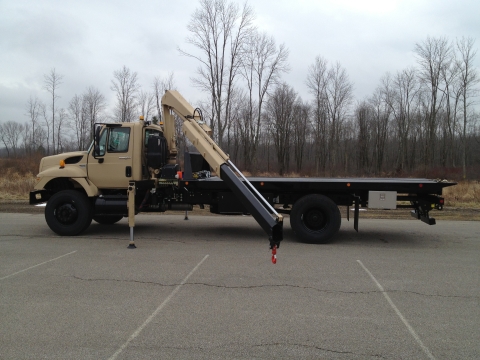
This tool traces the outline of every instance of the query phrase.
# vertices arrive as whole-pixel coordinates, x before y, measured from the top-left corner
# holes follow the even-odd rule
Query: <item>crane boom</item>
[[[210,136],[211,131],[201,118],[200,112],[193,108],[182,96],[178,91],[168,90],[162,98],[162,105],[164,124],[164,133],[167,140],[169,151],[169,161],[175,161],[177,153],[175,138],[174,112],[183,121],[182,130],[185,135],[197,149],[212,168],[226,184],[269,236],[271,248],[278,246],[283,238],[283,218],[253,186],[243,174],[236,168],[227,155]],[[240,179],[235,173],[240,174]]]

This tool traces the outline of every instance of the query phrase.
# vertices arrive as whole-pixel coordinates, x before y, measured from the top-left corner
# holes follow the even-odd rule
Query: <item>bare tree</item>
[[[268,36],[264,33],[254,32],[244,46],[242,61],[241,72],[246,82],[248,90],[248,98],[247,109],[242,123],[244,135],[244,160],[248,170],[255,166],[255,155],[259,144],[262,116],[263,105],[271,87],[277,85],[281,74],[289,70],[287,62],[288,56],[288,51],[283,43],[277,48],[274,38]]]
[[[36,97],[34,98],[30,97],[27,103],[27,108],[26,106],[27,114],[26,114],[29,118],[30,126],[24,128],[27,132],[24,138],[24,146],[27,153],[30,153],[37,150],[37,148],[41,143],[38,142],[38,133],[40,128],[39,121],[39,115],[40,117],[42,107],[44,106],[40,100]]]
[[[292,128],[292,137],[293,147],[295,155],[295,162],[296,170],[299,174],[301,172],[304,158],[305,144],[306,146],[308,132],[309,128],[310,118],[310,113],[311,111],[310,106],[306,101],[305,103],[299,98],[294,106],[294,114]]]
[[[326,60],[320,56],[317,56],[313,64],[309,68],[306,83],[310,93],[313,97],[313,103],[312,124],[314,139],[314,148],[315,146],[314,157],[316,173],[318,177],[320,168],[321,168],[324,173],[326,169],[326,162],[328,150],[327,137],[328,139],[328,130],[327,126],[328,122],[327,107],[327,99],[326,88],[328,81],[328,64]]]
[[[56,100],[60,97],[57,93],[58,88],[62,83],[63,75],[58,74],[54,67],[49,74],[44,74],[44,88],[50,93],[51,97],[51,111],[52,147],[54,154],[57,150],[55,144],[55,126],[56,104]]]
[[[250,100],[245,92],[240,89],[233,93],[232,102],[237,104],[237,111],[233,112],[231,129],[233,129],[233,132],[227,139],[229,147],[231,146],[231,137],[234,144],[233,146],[236,162],[240,156],[243,158],[244,170],[252,171],[254,167],[250,162],[250,157],[251,151],[247,148],[250,146],[252,139],[251,127],[252,121],[252,113],[251,109],[256,106],[256,102]]]
[[[87,146],[87,140],[89,135],[90,129],[89,123],[86,114],[83,97],[76,94],[69,103],[68,111],[69,111],[71,121],[73,122],[75,133],[76,142],[76,146],[78,150],[85,150]]]
[[[234,87],[230,96],[230,120],[227,126],[225,133],[224,149],[230,154],[234,154],[233,160],[236,162],[238,158],[241,147],[243,156],[245,154],[244,145],[248,136],[245,132],[245,128],[247,108],[247,102],[245,93],[240,87]],[[254,167],[250,164],[244,164],[244,169],[250,170]]]
[[[0,139],[3,143],[7,152],[7,157],[10,157],[10,152],[9,143],[7,139],[6,131],[4,128],[5,125],[0,123]]]
[[[367,173],[370,166],[370,158],[369,153],[371,137],[371,125],[373,116],[371,107],[365,100],[361,103],[357,104],[355,111],[355,119],[357,122],[358,130],[357,134],[358,148],[357,157],[358,155],[357,166],[361,174]]]
[[[442,136],[441,163],[443,167],[446,167],[449,159],[454,167],[455,163],[453,155],[454,147],[454,139],[457,127],[459,105],[461,89],[460,82],[458,78],[460,66],[453,55],[448,64],[442,68],[441,73],[443,87],[440,88],[445,98],[444,106],[441,114],[443,118],[441,125]]]
[[[356,149],[355,145],[355,121],[351,117],[347,117],[342,123],[340,129],[340,154],[339,158],[342,159],[343,165],[343,169],[338,166],[338,170],[343,170],[343,175],[344,176],[348,173],[352,163],[351,158],[355,164],[355,153]]]
[[[333,169],[336,165],[336,156],[339,145],[339,131],[349,109],[352,99],[353,86],[350,82],[345,69],[338,62],[333,66],[331,67],[328,73],[328,81],[325,89],[326,99],[326,107],[330,124],[329,138],[328,143],[330,163]]]
[[[157,122],[161,120],[162,114],[161,103],[161,99],[164,94],[166,90],[175,90],[176,88],[174,81],[174,73],[169,73],[165,78],[155,77],[153,82],[154,96],[155,103],[157,112],[153,117],[155,118]]]
[[[7,152],[7,156],[10,156],[10,151],[12,151],[14,157],[16,157],[20,139],[24,130],[24,125],[13,121],[8,121],[1,126],[0,131],[0,139],[4,144],[6,148]]]
[[[136,112],[137,96],[140,86],[137,82],[137,73],[133,72],[124,65],[123,68],[114,72],[114,78],[111,82],[111,90],[116,92],[117,102],[115,106],[114,113],[115,117],[121,122],[132,122],[136,120]]]
[[[41,104],[43,105],[40,108],[40,113],[42,116],[44,120],[44,125],[46,129],[45,134],[46,132],[46,137],[45,141],[46,145],[46,155],[50,154],[50,147],[51,131],[50,131],[52,127],[52,120],[48,115],[47,109],[45,105]]]
[[[44,155],[46,154],[46,149],[44,145],[46,144],[47,134],[44,128],[40,126],[36,132],[36,140],[37,148],[35,151]]]
[[[140,90],[138,97],[138,102],[140,115],[143,116],[145,121],[148,121],[152,113],[154,112],[155,108],[155,94]]]
[[[223,146],[224,134],[230,120],[231,103],[231,97],[238,72],[243,45],[250,35],[253,28],[252,23],[254,15],[251,7],[246,4],[240,9],[236,3],[229,3],[225,0],[200,0],[200,8],[196,9],[187,28],[193,36],[187,38],[187,42],[200,51],[200,55],[179,50],[181,54],[198,60],[201,64],[197,70],[199,77],[192,79],[194,85],[209,94],[211,103],[210,124],[220,146]]]
[[[57,122],[56,127],[57,125],[57,151],[60,152],[66,151],[64,149],[64,140],[66,136],[65,130],[64,128],[67,124],[68,116],[66,111],[64,108],[60,108],[58,112]]]
[[[414,50],[417,56],[417,60],[420,66],[419,75],[421,80],[428,90],[430,94],[428,115],[425,119],[426,123],[425,160],[424,165],[425,170],[433,163],[434,155],[434,149],[436,133],[438,124],[437,119],[437,114],[441,106],[444,99],[444,95],[440,90],[442,78],[441,76],[443,68],[449,65],[452,55],[452,48],[449,42],[446,38],[434,38],[428,37],[425,41],[420,44],[416,44]]]
[[[75,95],[69,103],[68,109],[69,117],[74,127],[75,147],[80,150],[86,150],[93,136],[93,132],[94,124],[101,121],[103,111],[106,107],[106,103],[104,95],[100,93],[100,91],[92,86],[91,86],[81,95]]]
[[[295,115],[294,108],[297,96],[296,92],[289,86],[285,82],[276,88],[267,102],[266,110],[267,110],[266,116],[269,124],[276,151],[279,168],[279,174],[282,175],[288,171],[290,158],[291,130],[293,119]]]
[[[322,161],[322,167],[325,171],[326,163],[321,160],[320,156],[327,159],[329,164],[333,169],[336,165],[337,159],[337,153],[340,141],[340,128],[347,115],[352,99],[353,86],[350,82],[346,71],[338,62],[329,68],[326,60],[319,56],[315,60],[314,64],[310,66],[306,83],[310,93],[314,96],[313,119],[313,128],[318,150],[321,155],[317,155],[316,164],[316,170],[318,175],[319,166],[319,162]]]
[[[459,53],[460,82],[461,90],[461,98],[463,107],[462,156],[463,178],[465,179],[467,175],[466,167],[467,159],[467,128],[470,108],[474,104],[473,99],[475,97],[479,94],[479,89],[475,87],[480,81],[477,71],[474,66],[474,60],[477,52],[473,48],[475,40],[471,38],[463,38],[456,41],[456,46]]]
[[[389,92],[390,82],[390,76],[388,75],[382,79],[382,86],[378,88],[369,101],[372,107],[373,115],[373,158],[372,160],[375,174],[379,174],[382,170],[385,157],[385,148],[388,138],[388,130],[391,114],[391,109],[385,100],[385,94]]]
[[[93,132],[94,124],[101,121],[102,115],[106,107],[106,100],[104,95],[96,88],[90,86],[83,95],[83,99],[86,114],[89,124],[91,132]]]
[[[396,137],[396,141],[398,141],[398,151],[396,151],[396,170],[400,172],[403,171],[408,161],[407,151],[408,139],[411,131],[413,114],[415,113],[417,103],[416,99],[420,90],[417,78],[417,74],[415,68],[408,68],[398,72],[393,78],[387,75],[382,78],[382,97],[392,114],[395,123]]]

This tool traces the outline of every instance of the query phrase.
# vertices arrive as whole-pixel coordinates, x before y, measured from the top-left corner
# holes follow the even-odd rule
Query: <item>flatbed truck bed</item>
[[[441,196],[444,188],[455,184],[454,182],[417,178],[308,178],[248,177],[248,180],[263,197],[279,212],[290,215],[290,221],[293,229],[301,241],[317,243],[325,243],[331,240],[340,227],[341,219],[338,207],[343,206],[354,209],[354,227],[358,232],[359,216],[359,208],[364,207],[388,210],[392,209],[407,208],[411,209],[412,216],[430,225],[435,225],[435,219],[429,216],[431,210],[443,210],[444,200]],[[179,180],[178,189],[183,194],[181,202],[185,204],[205,206],[209,204],[211,213],[230,215],[248,213],[223,180],[217,177],[201,179]],[[347,217],[351,212],[347,211]]]
[[[307,190],[329,191],[338,191],[342,192],[349,191],[396,191],[400,193],[409,192],[423,194],[442,194],[442,189],[456,184],[452,182],[419,178],[321,178],[317,177],[313,178],[308,177],[296,178],[268,177],[247,177],[248,180],[258,188],[270,191],[288,188],[300,192]],[[217,177],[210,177],[210,178],[194,180],[188,180],[192,185],[200,189],[218,189],[222,188],[222,180]],[[223,189],[228,189],[225,184]],[[264,183],[264,185],[259,184]]]
[[[444,200],[441,196],[444,188],[457,184],[452,182],[419,178],[306,178],[249,177],[248,181],[276,212],[290,215],[290,225],[300,241],[312,243],[325,243],[330,242],[340,228],[341,218],[339,207],[354,208],[354,229],[359,230],[359,210],[363,207],[388,210],[405,208],[410,209],[412,216],[430,225],[435,225],[435,219],[430,216],[430,210],[443,210]],[[217,176],[197,179],[165,180],[160,187],[155,188],[150,180],[135,182],[135,213],[146,212],[163,212],[167,210],[189,211],[193,210],[193,205],[199,205],[201,209],[208,205],[211,213],[229,215],[250,214],[228,184]],[[100,223],[110,224],[129,216],[127,191],[115,191],[94,198],[93,219]],[[44,190],[30,192],[30,204],[48,200],[49,194]],[[346,211],[349,220],[350,211]]]

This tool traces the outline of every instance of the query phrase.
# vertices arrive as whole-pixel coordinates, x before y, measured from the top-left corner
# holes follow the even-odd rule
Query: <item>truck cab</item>
[[[162,136],[163,130],[161,126],[150,124],[145,124],[142,120],[134,123],[110,124],[96,124],[96,139],[92,144],[88,151],[67,153],[46,157],[42,159],[37,177],[37,183],[34,188],[37,192],[36,199],[44,201],[56,192],[65,189],[82,189],[90,196],[98,196],[113,190],[126,190],[130,181],[137,181],[146,180],[150,177],[148,172],[146,156],[148,137],[152,135]]]

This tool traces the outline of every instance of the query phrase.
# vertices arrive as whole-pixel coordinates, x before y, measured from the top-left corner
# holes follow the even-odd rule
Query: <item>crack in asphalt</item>
[[[46,235],[34,235],[16,234],[2,234],[1,236],[0,234],[0,238],[9,237],[13,237],[30,238],[49,238],[52,236]],[[8,239],[7,240],[8,242]]]
[[[159,346],[154,348],[170,349],[179,350],[197,350],[204,351],[216,349],[228,349],[234,351],[232,348],[238,346],[244,348],[248,346],[252,348],[261,347],[275,347],[279,346],[290,347],[300,347],[322,351],[330,353],[351,355],[358,356],[366,356],[374,358],[387,359],[388,357],[378,354],[368,354],[350,351],[344,351],[326,348],[314,345],[315,344],[294,343],[284,342],[286,343],[278,342],[274,342],[270,343],[251,344],[243,343],[226,343],[217,345],[207,346]],[[255,357],[259,358],[257,354]],[[271,358],[270,356],[267,358]]]
[[[255,347],[281,346],[293,346],[309,348],[332,353],[340,354],[344,354],[360,356],[368,356],[378,358],[386,359],[386,357],[378,354],[370,354],[358,353],[350,351],[343,351],[325,348],[313,345],[297,343],[264,343],[266,344],[252,345]]]
[[[198,285],[202,286],[226,289],[250,289],[275,287],[279,288],[283,287],[290,288],[294,288],[308,290],[312,290],[323,293],[354,294],[376,294],[383,292],[379,290],[359,291],[349,291],[339,290],[321,289],[309,286],[304,286],[288,284],[272,284],[250,285],[245,285],[233,286],[213,284],[200,282],[187,282],[183,284],[183,286],[190,285]],[[110,279],[102,278],[83,278],[74,275],[73,278],[77,280],[86,281],[103,281],[120,282],[144,284],[165,287],[174,287],[180,285],[179,283],[168,284],[156,282],[135,280]],[[429,294],[406,290],[399,290],[394,289],[383,291],[389,293],[409,293],[421,296],[429,297],[452,298],[475,299],[480,299],[480,296],[445,295],[439,294]]]
[[[480,299],[480,296],[468,295],[454,295],[434,294],[429,294],[418,292],[407,290],[401,290],[393,289],[391,290],[386,290],[383,292],[390,293],[408,293],[421,296],[430,297],[451,298],[474,299]],[[380,293],[382,292],[380,291],[376,291]]]

